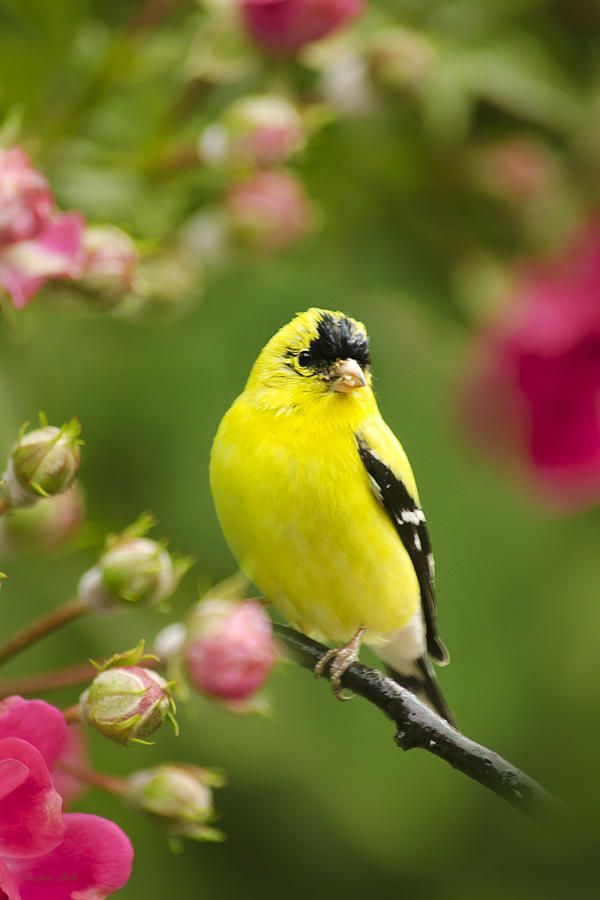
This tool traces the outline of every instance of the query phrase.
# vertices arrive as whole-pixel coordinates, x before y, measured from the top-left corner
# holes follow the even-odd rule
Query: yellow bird
[[[329,652],[316,671],[317,676],[330,661],[334,692],[342,700],[340,681],[344,670],[358,657],[361,641],[372,647],[399,682],[418,694],[452,724],[453,718],[436,682],[429,657],[444,665],[449,658],[437,631],[433,555],[413,473],[404,450],[380,414],[372,388],[368,337],[364,325],[340,313],[311,308],[280,329],[261,351],[243,391],[221,421],[211,453],[211,487],[222,530],[243,572],[296,628],[316,638],[344,645]]]

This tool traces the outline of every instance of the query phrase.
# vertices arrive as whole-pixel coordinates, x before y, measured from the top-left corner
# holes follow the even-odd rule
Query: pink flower
[[[62,799],[53,782],[50,770],[63,750],[66,728],[62,712],[42,701],[10,697],[0,703],[0,895],[12,900],[68,900],[76,897],[82,900],[100,900],[124,885],[129,878],[133,852],[128,838],[114,823],[93,815],[76,814],[62,815]]]
[[[56,210],[52,193],[45,177],[34,169],[27,155],[18,146],[0,152],[0,288],[4,288],[10,295],[16,309],[22,308],[49,278],[77,277],[80,273],[81,261],[80,257],[83,221],[78,213],[59,214]]]
[[[364,8],[364,0],[240,0],[246,26],[251,35],[258,44],[267,50],[279,53],[293,53],[306,44],[324,37],[361,13]]]
[[[71,773],[70,769],[85,769],[88,763],[87,744],[84,730],[78,724],[67,727],[60,753],[51,771],[54,785],[62,797],[64,807],[68,807],[85,792],[86,786],[81,780]]]
[[[288,173],[280,171],[264,171],[232,187],[226,199],[226,206],[234,229],[247,244],[255,249],[265,251],[276,251],[285,249],[303,237],[309,230],[312,218],[310,204],[301,183]]]
[[[0,284],[11,296],[15,308],[20,309],[38,292],[47,280],[55,278],[73,278],[79,276],[81,269],[81,242],[84,225],[83,218],[77,213],[57,214],[54,219],[47,221],[35,238],[3,246],[0,250]]]
[[[190,679],[200,692],[225,701],[245,701],[257,692],[264,684],[277,659],[270,620],[260,603],[252,599],[239,602],[220,599],[209,600],[198,603],[192,615],[189,632],[189,640],[185,649],[185,660]]]
[[[54,208],[54,199],[49,185],[45,177],[34,169],[27,155],[18,146],[0,151],[0,245],[9,244],[35,237],[50,216]]]
[[[61,843],[51,853],[23,862],[9,863],[3,879],[0,874],[0,888],[7,892],[10,900],[100,900],[120,889],[129,879],[133,855],[131,844],[124,832],[112,821],[91,814],[71,813],[63,816],[64,835]]]
[[[541,489],[553,500],[568,505],[591,505],[600,501],[600,226],[595,224],[588,228],[562,257],[548,263],[532,264],[524,270],[516,294],[511,317],[484,336],[478,349],[478,358],[465,398],[466,416],[472,430],[485,447],[520,457]]]

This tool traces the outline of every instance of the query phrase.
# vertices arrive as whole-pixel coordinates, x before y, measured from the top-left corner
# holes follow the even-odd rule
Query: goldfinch
[[[361,641],[372,647],[399,682],[418,694],[449,722],[454,722],[435,679],[429,657],[443,665],[449,656],[437,632],[437,614],[431,545],[413,474],[404,450],[380,414],[372,388],[369,344],[365,326],[342,313],[310,308],[278,331],[260,353],[243,392],[222,419],[212,448],[210,472],[212,493],[222,530],[242,571],[297,629],[316,638],[344,646],[330,651],[316,672],[317,676],[329,662],[335,695],[344,700],[340,684],[343,672],[358,657]]]

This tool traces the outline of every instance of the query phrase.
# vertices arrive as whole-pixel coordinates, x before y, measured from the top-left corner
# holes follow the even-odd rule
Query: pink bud
[[[50,187],[45,177],[33,167],[29,158],[20,147],[14,147],[0,151],[0,246],[28,239],[36,236],[53,211],[54,201]]]
[[[71,541],[79,532],[85,519],[85,502],[83,492],[76,481],[67,492],[42,500],[28,507],[13,509],[10,516],[4,516],[0,521],[0,556],[9,555],[13,552],[34,550],[43,552],[55,550]]]
[[[260,603],[254,600],[234,601],[215,599],[201,602],[194,608],[189,627],[189,639],[185,651],[185,659],[190,679],[200,692],[225,701],[237,701],[246,700],[261,689],[277,660],[270,619]]]
[[[83,243],[82,282],[87,288],[118,296],[131,289],[139,257],[135,244],[129,236],[118,228],[111,226],[92,226],[86,228],[83,234]]]
[[[276,251],[285,249],[303,237],[310,228],[312,216],[310,204],[301,183],[288,173],[280,171],[270,171],[260,173],[249,179],[232,187],[226,199],[226,206],[234,229],[245,243],[255,249],[265,251]]]
[[[331,33],[361,13],[364,8],[364,0],[240,0],[246,27],[256,42],[265,49],[277,53],[293,53],[306,44],[319,39]]]
[[[553,172],[552,162],[548,151],[540,142],[528,137],[511,137],[487,145],[479,150],[474,159],[474,173],[484,189],[511,203],[526,204],[537,199],[551,187]]]
[[[173,707],[169,685],[157,672],[138,666],[124,666],[106,669],[100,672],[80,698],[80,711],[82,720],[95,728],[106,737],[121,744],[142,743],[155,732],[170,714]]]
[[[285,162],[304,145],[303,121],[294,106],[282,96],[265,94],[243,97],[232,104],[220,121],[208,126],[200,138],[200,154],[207,163],[217,166],[225,165],[268,168]]]

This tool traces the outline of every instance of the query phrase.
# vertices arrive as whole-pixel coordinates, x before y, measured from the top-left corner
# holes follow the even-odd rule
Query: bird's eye
[[[298,364],[303,367],[307,367],[311,365],[312,359],[311,355],[309,351],[303,351],[298,354]]]

